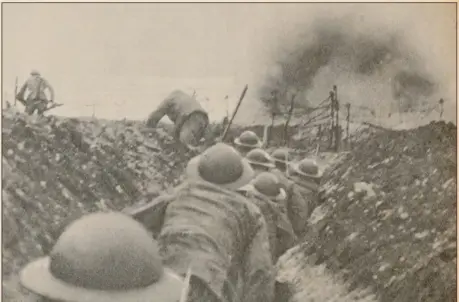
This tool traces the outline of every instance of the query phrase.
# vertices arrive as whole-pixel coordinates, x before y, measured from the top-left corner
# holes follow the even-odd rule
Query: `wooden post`
[[[264,128],[265,147],[268,147],[271,139],[272,137],[275,121],[276,116],[276,112],[273,110],[271,113],[271,122],[270,131],[265,130],[268,128]]]
[[[332,91],[330,91],[330,106],[331,110],[330,117],[331,121],[330,136],[329,148],[332,148],[333,146],[334,128],[335,119],[334,118],[334,92]]]
[[[92,107],[92,118],[95,118],[95,102],[91,103],[93,104],[86,105],[86,107]]]
[[[444,101],[442,97],[439,101],[440,107],[440,120],[441,120],[443,115],[444,109]]]
[[[17,76],[15,80],[15,84],[14,99],[14,107],[16,107],[17,103],[17,98],[18,82],[18,78]]]
[[[341,138],[341,130],[339,122],[339,109],[340,109],[338,97],[337,87],[335,84],[333,87],[334,94],[335,112],[336,112],[335,117],[336,121],[335,126],[335,145],[334,147],[336,152],[338,152],[340,144]]]
[[[285,122],[283,137],[284,135],[284,143],[288,148],[289,146],[289,141],[290,141],[289,137],[289,133],[288,129],[291,118],[293,113],[295,101],[296,94],[294,94],[291,99],[290,106],[286,123]]]
[[[346,143],[349,148],[350,146],[349,128],[350,124],[350,109],[351,105],[352,104],[348,103],[346,105],[347,110],[346,125]]]

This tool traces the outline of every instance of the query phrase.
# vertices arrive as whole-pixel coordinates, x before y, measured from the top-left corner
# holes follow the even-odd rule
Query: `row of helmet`
[[[234,140],[234,143],[241,153],[246,156],[250,163],[257,166],[268,168],[280,167],[286,170],[287,166],[300,175],[307,177],[317,178],[321,176],[320,170],[316,162],[312,159],[306,158],[296,163],[293,162],[289,156],[289,151],[286,149],[276,149],[270,154],[262,149],[263,143],[257,135],[257,134],[252,131],[244,131],[239,137]]]
[[[48,256],[36,260],[28,264],[20,273],[21,284],[31,292],[41,296],[68,301],[78,297],[79,301],[105,301],[109,302],[122,301],[146,301],[150,297],[155,297],[159,300],[169,302],[177,301],[184,286],[183,280],[170,270],[163,268],[156,241],[152,241],[149,234],[139,223],[120,213],[99,213],[86,216],[67,227]],[[269,168],[276,167],[276,163],[290,164],[288,150],[282,149],[274,151],[271,155],[264,151],[257,141],[256,147],[247,153],[245,158],[231,146],[219,142],[189,161],[186,171],[186,177],[193,179],[201,179],[231,190],[238,190],[250,184],[260,192],[273,200],[285,198],[285,192],[274,190],[279,182],[275,175],[269,172],[261,172],[254,178],[256,168],[262,166]],[[292,165],[294,173],[316,177],[318,173],[312,161],[303,160],[296,164]]]
[[[276,169],[284,173],[287,177],[292,179],[297,182],[307,181],[311,181],[317,184],[321,181],[322,173],[317,163],[314,160],[307,158],[295,162],[290,155],[288,149],[282,148],[275,150],[270,154],[262,148],[264,144],[257,135],[252,131],[244,131],[239,137],[234,140],[234,144],[251,166],[255,172],[256,176],[252,182],[255,188],[263,194],[269,197],[277,196],[277,198],[286,197],[284,191],[282,190],[277,177],[269,172]]]

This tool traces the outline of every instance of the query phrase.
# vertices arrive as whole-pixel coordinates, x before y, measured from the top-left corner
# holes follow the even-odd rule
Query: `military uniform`
[[[209,122],[209,118],[207,113],[201,106],[197,100],[190,96],[179,90],[175,90],[169,95],[148,118],[146,123],[148,127],[154,128],[161,119],[166,115],[175,124],[174,133],[175,138],[187,145],[197,146],[201,138],[203,137]]]
[[[41,116],[46,109],[49,101],[54,101],[54,91],[52,87],[47,80],[40,76],[40,74],[36,71],[32,71],[30,76],[21,88],[16,98],[24,104],[26,108],[25,110],[27,114],[32,115],[36,111]],[[48,100],[44,90],[48,89],[50,93],[50,99]],[[29,92],[27,98],[25,98],[25,94],[27,91]]]

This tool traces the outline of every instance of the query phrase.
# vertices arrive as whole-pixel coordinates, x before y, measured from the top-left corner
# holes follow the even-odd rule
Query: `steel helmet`
[[[285,199],[286,194],[281,185],[278,179],[274,174],[267,172],[262,172],[254,179],[252,183],[254,188],[259,192],[268,197],[272,199]]]
[[[287,149],[276,149],[271,155],[274,160],[274,161],[284,163],[288,163],[289,153]]]
[[[260,139],[255,132],[246,130],[239,137],[235,139],[234,143],[239,146],[255,148],[259,148],[263,145]]]
[[[187,176],[192,179],[198,179],[213,183],[217,185],[231,189],[236,189],[249,183],[253,178],[254,173],[248,161],[242,157],[242,155],[229,145],[222,143],[218,143],[211,147],[201,154],[190,160],[187,169]]]
[[[265,150],[258,148],[250,151],[246,156],[247,159],[251,165],[260,166],[267,168],[275,168],[274,160],[273,159]]]
[[[297,163],[292,166],[294,173],[300,176],[314,178],[319,178],[323,175],[318,165],[315,160],[309,159],[306,158]]]
[[[162,301],[176,302],[179,298],[183,283],[180,277],[163,267],[157,244],[151,237],[147,230],[138,222],[126,215],[114,212],[89,214],[83,217],[69,225],[59,238],[48,257],[43,257],[28,264],[20,273],[20,281],[24,287],[32,292],[51,299],[70,301],[78,297],[78,301],[87,302],[95,301],[104,302],[146,301],[155,296]]]

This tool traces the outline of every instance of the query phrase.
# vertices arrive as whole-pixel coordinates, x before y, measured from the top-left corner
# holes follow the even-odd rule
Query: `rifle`
[[[221,141],[224,142],[224,138],[225,139],[229,129],[232,123],[239,108],[244,98],[248,88],[248,85],[246,85],[241,95],[238,103],[226,128],[223,134]]]
[[[47,107],[44,111],[43,109],[43,113],[50,110],[55,108],[58,107],[65,105],[61,103],[56,103],[52,102],[54,103],[49,107]],[[48,102],[49,104],[49,101]]]
[[[18,77],[16,77],[15,82],[14,98],[14,106],[16,107],[17,102],[17,98],[16,95],[17,97],[18,82]]]

